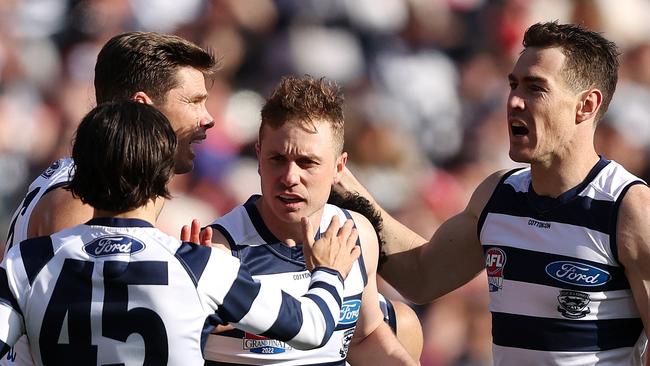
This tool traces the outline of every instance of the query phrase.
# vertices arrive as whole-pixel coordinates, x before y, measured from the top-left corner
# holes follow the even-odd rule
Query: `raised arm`
[[[343,173],[341,181],[335,189],[345,192],[357,192],[368,199],[381,213],[383,224],[382,235],[385,241],[384,249],[387,259],[379,273],[404,296],[416,303],[427,303],[457,288],[475,277],[484,268],[484,259],[477,232],[479,217],[487,202],[503,173],[499,172],[492,175],[482,182],[473,194],[467,207],[460,213],[443,223],[429,241],[423,238],[396,220],[392,216],[382,209],[369,193],[346,168]]]
[[[206,270],[201,277],[204,281],[199,281],[199,288],[211,296],[218,320],[223,323],[229,323],[242,330],[286,342],[297,349],[309,349],[323,345],[331,336],[338,321],[341,308],[343,289],[343,280],[360,254],[355,245],[357,235],[350,222],[345,224],[342,229],[338,230],[339,225],[336,221],[315,243],[312,237],[304,246],[310,248],[310,257],[314,267],[308,292],[303,296],[296,298],[270,284],[264,284],[254,281],[244,265],[224,251],[213,249]]]
[[[625,268],[625,273],[630,284],[634,299],[642,320],[646,337],[650,337],[650,267],[647,263],[650,263],[650,188],[644,185],[635,185],[630,188],[623,199],[619,213],[617,227],[617,240],[619,260]],[[645,365],[650,365],[646,350]]]

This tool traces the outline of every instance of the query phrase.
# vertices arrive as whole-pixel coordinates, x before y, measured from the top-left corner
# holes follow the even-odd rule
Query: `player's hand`
[[[305,260],[307,267],[310,271],[317,267],[324,267],[336,270],[345,278],[346,278],[351,269],[353,264],[360,255],[360,250],[356,243],[358,234],[352,220],[347,220],[342,227],[340,225],[338,216],[334,216],[327,229],[318,240],[314,241],[314,235],[313,228],[309,219],[302,217],[301,222],[303,233],[303,249]]]
[[[357,194],[367,199],[372,203],[375,203],[374,199],[367,189],[362,185],[347,167],[344,168],[339,175],[337,181],[332,185],[332,189],[336,192],[345,197],[349,194]]]
[[[194,219],[190,225],[192,226],[184,225],[181,230],[180,240],[182,241],[194,243],[199,244],[205,246],[212,246],[212,227],[206,227],[202,232],[201,229],[200,223],[198,219]]]
[[[218,334],[227,331],[235,329],[231,324],[227,324],[225,325],[219,325],[215,327],[211,333],[212,334]]]

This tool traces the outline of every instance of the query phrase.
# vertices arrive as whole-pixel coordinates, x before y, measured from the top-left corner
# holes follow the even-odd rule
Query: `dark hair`
[[[617,84],[619,63],[618,58],[619,52],[617,46],[598,33],[573,24],[559,24],[555,22],[537,23],[528,28],[524,35],[523,44],[524,48],[533,47],[545,48],[558,46],[566,57],[566,61],[562,71],[562,75],[566,81],[576,92],[595,87],[602,91],[603,97],[602,105],[596,117],[596,122],[606,112],[615,90]]]
[[[208,76],[212,76],[218,68],[217,63],[212,53],[187,40],[177,36],[150,32],[130,32],[118,35],[109,40],[100,51],[96,63],[94,80],[97,103],[131,99],[136,92],[143,91],[157,103],[163,103],[167,92],[177,86],[176,73],[180,67],[188,66],[196,69]]]
[[[176,136],[167,118],[152,106],[131,101],[103,103],[89,112],[83,119],[77,129],[72,152],[74,163],[74,174],[68,188],[74,196],[95,208],[113,212],[123,212],[145,205],[148,200],[158,197],[170,198],[170,194],[166,187],[174,172],[174,158],[177,142]]]
[[[301,77],[289,76],[283,77],[278,85],[274,89],[261,110],[261,123],[259,132],[261,141],[263,127],[267,125],[276,129],[288,122],[297,123],[305,128],[309,127],[313,130],[315,121],[319,120],[330,123],[335,143],[340,153],[343,148],[344,135],[343,94],[338,85],[323,78],[317,80],[308,75]]]
[[[362,215],[368,219],[373,227],[378,239],[379,248],[378,271],[387,258],[384,249],[383,250],[385,242],[381,233],[383,229],[383,220],[380,213],[373,207],[369,200],[355,192],[347,192],[344,196],[333,190],[332,190],[328,199],[328,203],[346,209],[354,211]]]

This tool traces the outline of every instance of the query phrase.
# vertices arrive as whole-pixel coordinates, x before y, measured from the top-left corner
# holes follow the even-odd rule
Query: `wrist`
[[[337,276],[342,283],[344,282],[344,278],[340,272],[338,270],[327,267],[321,266],[317,266],[311,270],[312,273],[320,270],[321,271],[332,274]]]

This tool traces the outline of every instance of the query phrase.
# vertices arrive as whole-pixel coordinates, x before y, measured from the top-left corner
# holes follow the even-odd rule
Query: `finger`
[[[346,246],[350,251],[351,252],[353,251],[356,246],[357,248],[358,230],[354,227],[351,231],[350,235],[347,237]]]
[[[201,229],[200,227],[200,223],[198,219],[193,219],[191,225],[191,229],[190,240],[192,243],[196,243],[199,244],[200,242],[200,233]]]
[[[188,225],[183,225],[181,230],[180,239],[181,241],[188,242],[190,238],[190,229]]]
[[[354,223],[352,219],[347,219],[343,225],[339,229],[337,235],[340,239],[347,240],[351,232],[354,227]]]
[[[312,256],[312,248],[314,244],[314,238],[313,229],[309,220],[304,216],[301,220],[301,224],[303,236],[303,255],[305,259],[305,265],[307,269],[312,270],[314,266],[311,256]]]
[[[213,229],[212,228],[208,226],[202,231],[200,235],[201,237],[199,244],[203,245],[204,246],[211,246],[212,242],[213,233]]]
[[[327,238],[331,238],[335,237],[338,233],[340,228],[339,217],[335,215],[332,218],[329,225],[324,234]]]
[[[361,254],[361,250],[359,246],[355,246],[350,253],[350,254],[352,261],[353,262],[357,260],[360,256]]]
[[[305,217],[304,216],[301,220],[302,229],[303,235],[303,246],[306,247],[310,249],[313,247],[314,243],[314,237],[313,228],[309,219]]]

